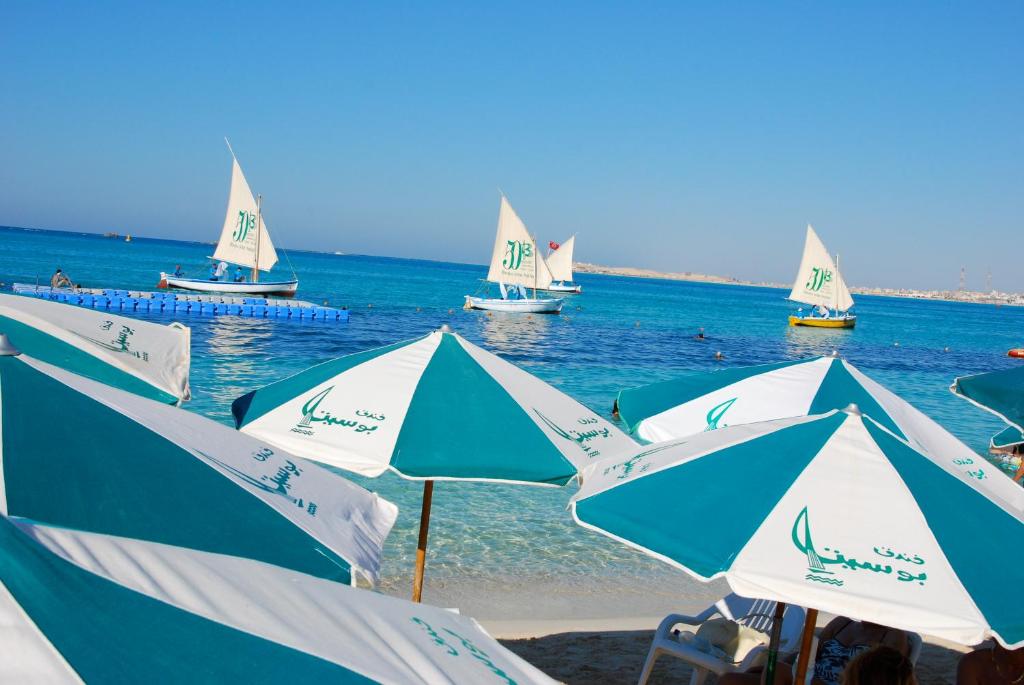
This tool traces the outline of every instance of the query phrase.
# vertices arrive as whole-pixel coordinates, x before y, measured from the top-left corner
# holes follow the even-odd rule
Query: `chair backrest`
[[[725,617],[764,633],[770,633],[774,620],[776,602],[772,600],[744,598],[731,593],[714,604],[719,612]],[[788,604],[784,610],[782,628],[780,634],[780,653],[787,654],[795,652],[798,648],[806,616],[805,610],[801,607]]]

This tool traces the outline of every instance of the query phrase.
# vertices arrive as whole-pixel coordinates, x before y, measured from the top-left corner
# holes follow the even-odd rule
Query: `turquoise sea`
[[[469,339],[527,369],[608,417],[617,390],[696,371],[807,357],[837,351],[861,369],[926,412],[979,452],[985,452],[989,437],[1003,427],[998,420],[950,394],[947,388],[955,376],[1014,366],[1005,350],[1024,344],[1024,308],[857,296],[858,326],[853,332],[789,328],[785,319],[792,307],[782,290],[580,274],[585,293],[570,300],[561,316],[516,316],[463,311],[463,295],[477,291],[485,266],[377,257],[290,251],[288,255],[300,279],[299,298],[351,309],[349,324],[292,323],[227,317],[182,319],[192,330],[192,399],[185,408],[230,424],[230,401],[250,390],[331,358],[417,336],[446,323]],[[436,485],[424,599],[483,618],[541,618],[654,615],[713,596],[716,592],[661,564],[574,525],[566,508],[572,490],[445,482]],[[2,283],[47,281],[58,265],[82,286],[154,289],[160,272],[181,264],[191,274],[202,274],[211,245],[137,237],[130,243],[91,234],[0,228],[0,279]],[[387,545],[382,590],[399,595],[409,594],[421,486],[387,475],[375,480],[351,478],[400,505],[400,519]],[[699,534],[700,521],[680,521],[680,530]],[[693,338],[699,326],[705,328],[706,340]],[[275,273],[289,272],[284,258]],[[443,417],[456,427],[459,416]]]

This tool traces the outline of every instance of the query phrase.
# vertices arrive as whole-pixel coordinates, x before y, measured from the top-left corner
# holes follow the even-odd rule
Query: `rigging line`
[[[282,246],[281,251],[285,256],[292,274],[293,278],[297,280],[297,275],[291,262],[288,253]]]

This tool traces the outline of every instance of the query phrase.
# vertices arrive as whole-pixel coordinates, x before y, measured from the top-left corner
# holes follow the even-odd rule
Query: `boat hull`
[[[545,292],[565,294],[578,294],[582,293],[582,286],[577,284],[552,283],[548,288],[537,288],[537,292]]]
[[[857,316],[846,316],[833,318],[811,317],[800,317],[790,315],[789,320],[789,326],[800,326],[824,328],[855,328]]]
[[[563,302],[563,298],[533,298],[510,300],[495,298],[480,298],[466,295],[466,308],[494,311],[526,313],[545,313],[556,314],[560,312]]]
[[[175,277],[169,274],[161,273],[160,288],[174,288],[199,292],[226,293],[249,295],[274,295],[291,297],[297,292],[298,280],[281,281],[245,282],[216,281]]]

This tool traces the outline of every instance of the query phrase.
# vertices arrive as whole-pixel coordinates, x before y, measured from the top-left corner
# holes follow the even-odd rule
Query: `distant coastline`
[[[1014,306],[1024,306],[1024,294],[993,291],[988,293],[965,290],[942,291],[938,290],[904,289],[869,287],[850,287],[853,294],[972,303]],[[691,272],[659,272],[654,270],[631,267],[617,267],[578,262],[573,267],[575,272],[582,273],[693,282],[762,287],[787,290],[791,285],[769,282],[756,282],[729,277]]]
[[[1015,293],[992,291],[988,293],[966,290],[928,290],[900,288],[850,287],[852,294],[997,305],[1024,306],[1024,293]],[[645,268],[607,266],[575,261],[573,266],[574,272],[602,275],[759,287],[788,290],[791,285],[765,281],[759,282],[718,275],[689,272],[661,272]],[[111,232],[103,233],[65,229],[37,228],[0,225],[0,229],[31,232],[70,233],[85,236],[109,239],[118,234]],[[345,253],[346,257],[380,257],[416,261],[486,267],[485,265],[418,258],[396,257],[385,255],[368,255]],[[152,240],[213,246],[213,242],[173,238],[152,238],[133,234],[133,239]],[[336,251],[295,248],[286,248],[291,253],[299,252],[340,256]]]

